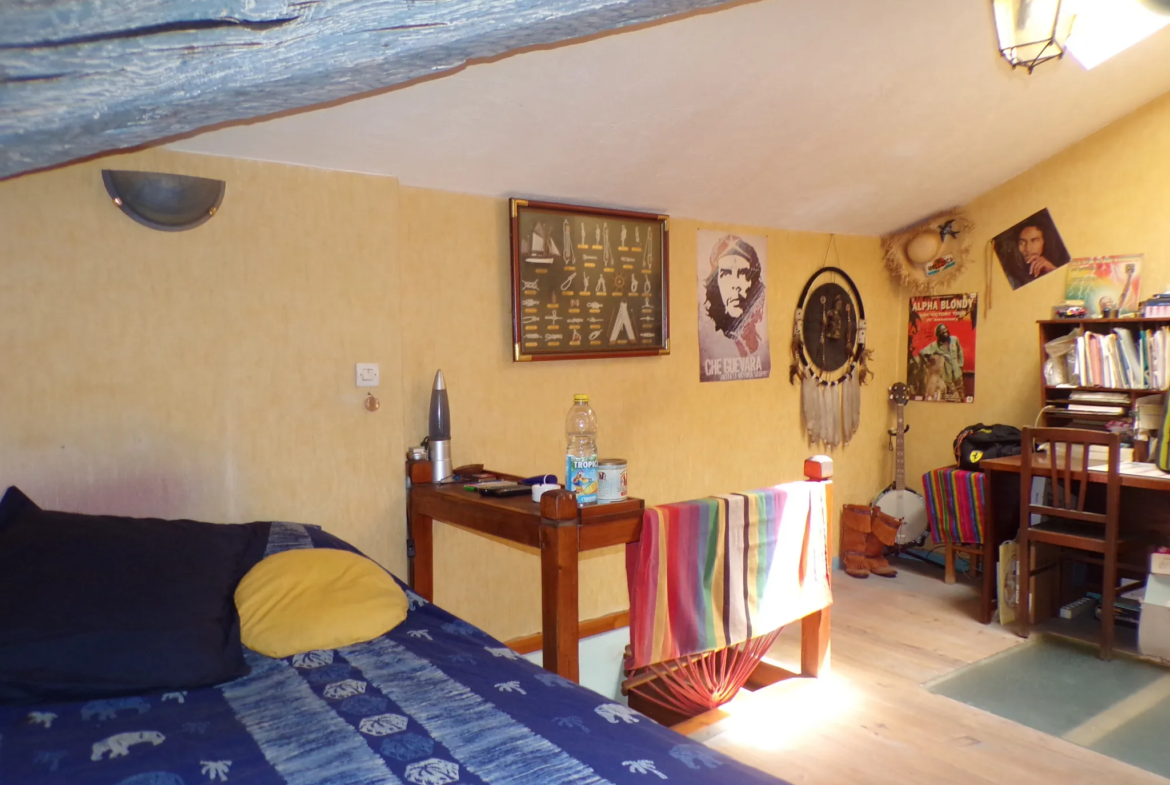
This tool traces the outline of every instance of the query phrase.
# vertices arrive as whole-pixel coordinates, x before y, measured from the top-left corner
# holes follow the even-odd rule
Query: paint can
[[[598,502],[603,503],[621,501],[627,499],[627,462],[623,459],[608,458],[598,460],[598,475],[599,479],[598,492]]]

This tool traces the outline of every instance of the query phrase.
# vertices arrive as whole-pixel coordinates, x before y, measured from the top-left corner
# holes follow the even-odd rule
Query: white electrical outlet
[[[356,363],[356,386],[361,387],[377,387],[379,383],[379,365],[376,363]]]

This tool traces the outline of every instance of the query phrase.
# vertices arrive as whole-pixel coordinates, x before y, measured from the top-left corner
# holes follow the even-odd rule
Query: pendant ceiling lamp
[[[1063,57],[1065,40],[1071,26],[1073,15],[1062,0],[993,0],[993,9],[1000,53],[1012,66],[1026,68],[1030,74],[1041,63]]]
[[[999,50],[1012,67],[1024,67],[1031,73],[1041,63],[1060,58],[1068,51],[1085,69],[1091,69],[1157,32],[1170,23],[1170,0],[992,0]]]

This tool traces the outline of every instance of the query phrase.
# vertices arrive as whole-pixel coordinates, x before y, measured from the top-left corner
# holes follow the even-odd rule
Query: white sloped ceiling
[[[328,107],[200,135],[171,145],[181,150],[394,176],[407,185],[494,196],[514,195],[664,212],[673,215],[803,230],[879,235],[973,198],[1170,89],[1170,28],[1089,72],[1070,58],[1041,66],[1032,76],[1010,69],[996,51],[989,1],[961,0],[765,0],[546,50],[519,53],[447,76]]]

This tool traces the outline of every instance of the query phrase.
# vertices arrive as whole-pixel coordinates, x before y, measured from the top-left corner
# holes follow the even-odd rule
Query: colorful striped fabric
[[[982,542],[985,489],[985,475],[981,472],[968,471],[950,467],[932,470],[923,475],[923,485],[930,530],[933,541],[937,543],[947,541],[958,544],[977,544]]]
[[[631,669],[726,647],[767,633],[832,603],[827,560],[827,520],[824,484],[809,482],[796,482],[760,490],[646,508],[640,542],[628,545],[626,557],[631,619],[631,655],[626,665]]]

